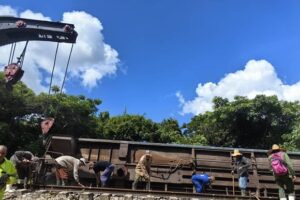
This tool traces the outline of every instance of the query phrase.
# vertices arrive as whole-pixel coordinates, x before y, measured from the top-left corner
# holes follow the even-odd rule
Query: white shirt
[[[78,173],[79,166],[81,161],[78,159],[71,156],[61,156],[55,159],[57,163],[63,167],[64,167],[69,171],[73,171],[73,175],[76,182],[79,182],[79,178]]]

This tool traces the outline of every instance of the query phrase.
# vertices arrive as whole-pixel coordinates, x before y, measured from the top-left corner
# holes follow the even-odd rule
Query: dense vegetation
[[[299,122],[300,110],[300,106],[299,102],[293,102],[279,101],[276,96],[268,96],[260,95],[253,99],[238,96],[231,102],[226,99],[218,97],[214,98],[214,110],[193,117],[190,122],[180,127],[176,119],[169,118],[157,123],[140,115],[135,115],[124,113],[118,116],[110,116],[108,111],[101,111],[101,100],[95,99],[90,99],[83,96],[75,96],[58,93],[59,88],[53,87],[54,94],[50,95],[43,93],[37,95],[23,83],[18,83],[12,92],[6,91],[2,72],[0,75],[0,144],[4,144],[8,146],[11,152],[23,149],[29,150],[35,153],[42,153],[41,138],[41,130],[40,128],[41,116],[55,118],[55,126],[50,132],[80,137],[99,138],[138,141],[168,143],[193,144],[233,147],[254,148],[268,149],[273,143],[278,143],[283,145],[290,150],[300,150],[300,126]]]

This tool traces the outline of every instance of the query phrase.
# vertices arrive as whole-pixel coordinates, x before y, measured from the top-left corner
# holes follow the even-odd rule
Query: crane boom
[[[72,24],[57,22],[38,20],[29,19],[13,17],[9,16],[0,16],[0,46],[6,45],[12,43],[23,41],[37,40],[40,41],[60,42],[65,43],[75,43],[78,34],[74,29],[74,25]]]

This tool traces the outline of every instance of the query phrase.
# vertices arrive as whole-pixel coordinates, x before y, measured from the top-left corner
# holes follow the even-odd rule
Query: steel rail
[[[45,185],[34,185],[35,190],[36,189],[44,189],[50,191],[59,191],[80,192],[102,193],[104,193],[102,192],[113,194],[120,194],[127,195],[125,194],[138,195],[149,195],[163,197],[177,197],[202,198],[212,198],[216,200],[221,199],[237,199],[235,200],[242,199],[240,200],[247,199],[253,199],[266,200],[279,199],[276,197],[258,197],[254,195],[249,196],[229,195],[216,194],[198,193],[179,192],[171,191],[148,190],[141,190],[123,189],[117,188],[89,187],[71,186],[67,186]]]

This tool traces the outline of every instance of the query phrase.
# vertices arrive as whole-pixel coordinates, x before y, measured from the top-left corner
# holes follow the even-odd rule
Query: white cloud
[[[268,61],[264,60],[250,60],[246,65],[244,69],[228,74],[217,83],[210,82],[203,84],[199,83],[196,89],[196,95],[195,99],[186,101],[181,93],[177,92],[177,96],[181,106],[182,106],[182,114],[190,113],[196,115],[207,111],[211,111],[213,106],[212,100],[215,96],[219,96],[224,98],[228,98],[229,100],[233,100],[236,95],[245,96],[249,98],[253,98],[259,94],[264,94],[268,96],[273,95],[277,95],[279,99],[284,100],[291,101],[300,100],[300,82],[293,85],[285,85],[278,77],[276,73],[275,69]]]
[[[23,18],[27,18],[31,19],[40,20],[51,21],[51,18],[50,17],[46,17],[41,13],[35,13],[30,10],[27,10],[25,11],[21,13],[20,12],[20,17]]]
[[[68,72],[68,79],[72,79],[72,78],[81,80],[81,85],[86,88],[90,89],[97,86],[103,77],[116,74],[119,61],[118,52],[109,45],[104,42],[104,37],[102,33],[103,27],[99,19],[83,11],[63,12],[62,22],[71,23],[75,25],[75,29],[78,33],[77,41],[74,46]],[[25,59],[23,67],[25,73],[22,79],[31,89],[38,93],[48,91],[50,79],[54,58],[56,43],[50,42],[30,41],[27,48]],[[56,85],[61,86],[63,79],[66,65],[71,47],[71,44],[61,43],[59,47],[52,85]],[[12,15],[27,18],[51,21],[50,17],[45,16],[41,13],[35,13],[31,10],[27,10],[18,14],[16,10],[8,6],[0,6],[0,15]],[[10,50],[10,45],[5,46],[0,48],[0,52],[1,56],[0,61],[2,65],[7,64]],[[17,46],[15,57],[20,55],[24,45],[22,41]]]
[[[1,5],[0,6],[0,14],[2,15],[11,16],[15,16],[16,18],[17,14],[17,11],[9,6]]]

